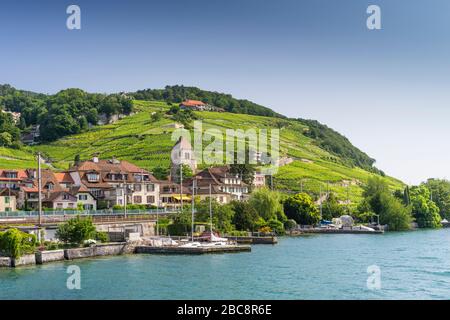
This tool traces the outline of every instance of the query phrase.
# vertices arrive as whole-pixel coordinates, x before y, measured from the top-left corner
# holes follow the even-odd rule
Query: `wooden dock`
[[[374,230],[374,231],[355,229],[334,229],[313,228],[309,229],[301,229],[301,233],[306,234],[383,234],[385,230]]]
[[[201,254],[224,253],[251,252],[251,246],[247,245],[231,245],[227,246],[205,247],[191,247],[169,246],[161,247],[141,246],[137,246],[134,253],[147,254],[192,254],[196,255]]]
[[[226,236],[227,239],[235,241],[239,244],[277,244],[279,239],[275,236]]]

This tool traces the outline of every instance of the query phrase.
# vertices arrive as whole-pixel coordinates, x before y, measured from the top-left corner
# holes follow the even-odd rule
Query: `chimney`
[[[97,163],[99,162],[99,153],[94,153],[93,155],[92,162]]]

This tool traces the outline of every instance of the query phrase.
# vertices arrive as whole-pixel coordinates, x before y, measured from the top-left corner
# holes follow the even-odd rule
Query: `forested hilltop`
[[[127,94],[138,100],[161,101],[172,103],[179,103],[186,99],[199,100],[203,102],[223,109],[228,112],[234,113],[256,115],[274,117],[285,118],[284,116],[275,112],[269,108],[262,106],[247,100],[241,100],[233,98],[232,95],[222,93],[207,91],[194,87],[188,87],[178,85],[174,86],[167,86],[163,89],[152,89],[140,90],[136,92]]]
[[[35,93],[27,91],[18,90],[8,85],[0,85],[0,107],[5,111],[20,113],[20,119],[15,119],[13,114],[2,112],[0,119],[0,133],[7,133],[11,135],[0,142],[4,146],[17,146],[20,142],[20,133],[27,133],[32,125],[40,125],[40,141],[46,142],[56,140],[67,135],[83,132],[89,128],[89,124],[96,125],[99,120],[99,116],[103,115],[107,118],[115,114],[131,114],[133,106],[131,99],[127,98],[122,95],[116,94],[107,95],[103,94],[95,94],[87,93],[79,89],[69,89],[63,90],[54,95],[48,95]]]

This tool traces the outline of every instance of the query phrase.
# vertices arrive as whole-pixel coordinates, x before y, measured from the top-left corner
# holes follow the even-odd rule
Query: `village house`
[[[249,194],[249,186],[243,182],[238,175],[230,173],[230,169],[227,165],[220,167],[213,167],[205,169],[199,172],[192,177],[183,181],[183,185],[170,181],[161,181],[160,191],[161,205],[167,208],[179,208],[181,205],[181,198],[185,203],[189,203],[192,199],[193,184],[195,179],[195,187],[194,191],[195,197],[204,200],[210,198],[210,185],[211,187],[211,197],[221,204],[226,204],[234,200],[241,201],[247,199]]]
[[[68,172],[73,180],[75,185],[84,185],[98,200],[97,207],[103,207],[110,208],[116,205],[135,204],[151,206],[157,206],[159,201],[159,182],[151,173],[128,162],[115,159],[105,160],[101,160],[95,156],[90,160],[81,162],[70,168]]]
[[[10,114],[14,123],[17,124],[18,124],[20,120],[21,114],[20,112],[7,111],[2,109],[1,112],[6,114]]]
[[[68,209],[77,210],[77,197],[73,195],[66,191],[54,191],[47,193],[42,201],[43,207],[55,210],[61,210]]]
[[[23,182],[28,179],[29,174],[27,170],[19,169],[0,169],[0,189],[7,188],[11,189],[18,190]]]
[[[81,205],[84,211],[85,210],[97,210],[97,200],[91,192],[83,185],[79,186],[73,186],[69,189],[69,193],[77,197],[77,205]]]
[[[181,103],[180,103],[179,107],[184,110],[189,109],[195,111],[209,111],[224,112],[226,111],[222,108],[216,107],[198,100],[186,100]]]
[[[267,177],[263,174],[259,172],[255,172],[252,184],[255,188],[260,188],[265,186],[266,182],[265,183],[266,178]]]
[[[17,191],[9,189],[1,189],[0,192],[0,212],[5,212],[16,211],[17,209]]]
[[[220,167],[213,167],[203,170],[194,176],[191,180],[186,182],[188,184],[192,184],[192,179],[195,179],[197,187],[196,193],[202,198],[209,197],[209,186],[210,184],[213,191],[212,196],[217,199],[219,203],[227,203],[234,199],[239,201],[244,200],[248,197],[249,191],[249,186],[245,183],[244,183],[239,175],[231,173],[229,166],[222,166]]]
[[[75,186],[72,180],[69,180],[70,176],[66,173],[55,173],[49,169],[45,169],[41,171],[42,180],[41,183],[42,188],[41,192],[42,204],[43,208],[55,209],[77,209],[80,204],[86,210],[96,210],[96,199],[83,185]],[[38,201],[39,199],[37,170],[33,169],[25,170],[27,177],[21,180],[21,184],[19,188],[17,203],[17,208],[38,210]]]
[[[159,207],[167,208],[172,209],[180,208],[182,201],[186,203],[191,201],[191,190],[189,187],[185,186],[182,188],[180,184],[175,183],[171,181],[160,181],[160,203]]]
[[[202,111],[206,110],[207,106],[204,102],[197,100],[186,100],[181,103],[180,103],[179,107],[182,109],[189,109],[198,111]]]
[[[37,143],[37,141],[40,136],[40,125],[33,125],[28,133],[26,133],[22,134],[21,139],[21,141],[25,144],[29,145],[33,145]]]

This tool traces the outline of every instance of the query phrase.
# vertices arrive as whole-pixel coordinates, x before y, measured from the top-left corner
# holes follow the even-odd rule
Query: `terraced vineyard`
[[[157,122],[152,121],[151,116],[153,112],[166,111],[170,108],[166,103],[154,101],[134,101],[136,113],[113,124],[94,127],[87,132],[67,137],[48,144],[43,144],[18,150],[0,148],[0,167],[5,168],[20,168],[35,167],[34,157],[33,153],[40,151],[51,160],[54,168],[67,169],[77,154],[83,159],[90,159],[94,153],[99,153],[101,158],[109,158],[113,157],[129,161],[150,170],[158,166],[170,166],[170,151],[174,143],[171,139],[171,133],[175,130],[171,125],[175,122],[167,115]],[[322,149],[316,144],[314,139],[307,137],[302,133],[308,128],[298,121],[267,117],[242,114],[209,112],[195,112],[203,123],[203,131],[209,128],[230,129],[264,129],[270,129],[275,127],[280,129],[280,156],[292,158],[293,162],[280,168],[274,178],[276,188],[286,193],[300,191],[302,185],[304,190],[318,194],[320,189],[335,191],[341,200],[346,200],[348,196],[352,202],[358,201],[362,192],[361,185],[373,174],[358,167],[347,166],[345,160]],[[401,188],[402,182],[390,177],[384,177],[393,189]]]

